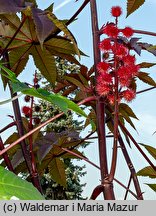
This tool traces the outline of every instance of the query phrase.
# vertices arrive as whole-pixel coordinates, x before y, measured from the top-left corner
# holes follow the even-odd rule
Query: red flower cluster
[[[99,47],[102,52],[107,53],[109,57],[104,59],[104,61],[99,63],[97,66],[98,73],[96,89],[99,95],[104,96],[108,99],[109,103],[113,105],[115,101],[115,79],[117,76],[118,82],[118,87],[119,91],[118,93],[119,99],[118,97],[119,103],[124,98],[128,103],[135,98],[136,92],[130,87],[133,79],[138,75],[139,67],[136,63],[135,55],[130,55],[129,49],[124,44],[121,40],[118,40],[118,36],[123,36],[127,38],[131,37],[134,32],[130,27],[126,27],[121,30],[117,28],[116,24],[111,23],[106,25],[103,29],[103,33],[109,37],[100,42]],[[122,13],[122,9],[117,6],[111,8],[111,14],[117,19]]]

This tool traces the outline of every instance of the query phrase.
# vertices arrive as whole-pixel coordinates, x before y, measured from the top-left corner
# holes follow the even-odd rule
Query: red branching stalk
[[[39,179],[37,175],[35,176],[32,175],[31,161],[29,152],[27,148],[26,141],[25,143],[25,138],[19,141],[20,143],[23,155],[23,156],[25,160],[28,171],[30,174],[32,178],[32,181],[35,187],[42,193],[42,190],[40,184]],[[16,122],[17,126],[18,133],[21,138],[24,136],[24,129],[23,125],[22,120],[20,109],[18,98],[17,99],[12,101],[13,108]],[[5,52],[4,58],[4,62],[7,62],[6,65],[7,68],[10,69],[9,59],[8,52]],[[18,93],[13,93],[11,86],[9,85],[11,96],[12,98],[18,95],[16,94]],[[4,149],[1,152],[6,150]],[[11,147],[11,144],[10,146],[7,147]]]
[[[2,155],[2,156],[6,165],[9,171],[10,170],[12,172],[14,172],[14,170],[8,155],[7,152]],[[0,150],[3,150],[4,149],[4,145],[1,137],[0,138]]]
[[[132,179],[132,175],[130,175],[130,176],[127,188],[128,190],[130,188],[131,183]],[[127,189],[125,194],[124,199],[125,200],[126,200],[128,195],[128,191]]]
[[[28,132],[28,133],[24,135],[14,142],[9,146],[4,149],[5,150],[0,151],[0,155],[2,155],[10,149],[19,143],[24,140],[31,135],[42,128],[43,127],[50,123],[51,122],[64,115],[64,112],[60,113],[53,117],[49,119],[45,122],[43,122],[43,123],[32,130]],[[89,97],[85,99],[78,103],[78,105],[81,105],[86,103],[90,101],[96,100],[96,97],[94,96],[90,96],[92,97]]]
[[[12,122],[0,130],[0,134],[1,133],[14,126],[16,126],[16,121]]]
[[[143,151],[136,141],[131,134],[119,120],[119,124],[120,126],[125,132],[128,136],[135,146],[139,151],[144,158],[155,171],[156,171],[156,167],[149,158]]]
[[[123,153],[123,155],[127,164],[128,167],[131,174],[131,178],[132,177],[135,188],[137,195],[137,199],[139,200],[143,200],[142,192],[140,186],[136,173],[135,169],[131,160],[127,151],[126,147],[122,138],[120,134],[119,133],[118,141],[119,139],[120,146]]]
[[[103,190],[103,194],[105,199],[108,200],[114,200],[115,198],[114,194],[113,187],[112,183],[108,181],[108,174],[107,155],[106,141],[105,124],[105,107],[103,98],[97,95],[98,100],[97,101],[96,105],[97,123],[98,140],[99,144],[99,150],[100,164],[101,178],[101,182],[103,186],[104,184]],[[94,59],[95,79],[96,81],[97,79],[98,74],[97,70],[97,66],[101,59],[101,56],[100,51],[98,48],[100,41],[97,13],[96,0],[90,0],[91,12],[92,25],[93,41]]]
[[[118,121],[119,115],[118,117],[119,107],[119,93],[118,95],[119,87],[118,73],[117,62],[117,57],[115,53],[114,55],[114,65],[115,81],[115,100],[114,117],[114,136],[113,151],[111,167],[109,177],[109,181],[112,182],[114,178],[117,163],[117,159],[118,143]],[[117,49],[117,36],[115,39],[115,49]],[[118,19],[116,16],[116,28],[117,26]],[[115,52],[116,54],[116,51]]]
[[[30,135],[29,138],[29,149],[31,158],[32,174],[34,176],[38,175],[37,174],[36,166],[35,161],[35,157],[33,151],[33,135]],[[30,110],[31,108],[30,117],[29,126],[29,130],[30,132],[33,128],[33,110],[34,102],[34,98],[32,95],[31,99],[31,103]],[[34,86],[35,88],[35,86],[36,82],[35,84],[36,77],[36,73],[35,71]]]

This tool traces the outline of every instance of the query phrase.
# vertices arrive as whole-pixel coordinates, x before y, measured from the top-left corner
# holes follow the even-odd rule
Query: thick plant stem
[[[122,138],[120,134],[118,138],[122,151],[124,156],[128,167],[131,173],[131,174],[135,188],[137,195],[137,199],[139,200],[143,200],[143,198],[141,190],[138,179],[136,173],[135,169],[129,156],[126,148]]]
[[[7,152],[1,156],[3,157],[3,158],[6,165],[9,171],[10,170],[12,172],[14,172],[14,170],[8,155]],[[0,137],[0,150],[3,150],[4,148],[4,146],[1,136]]]
[[[118,90],[119,86],[118,74],[117,65],[117,57],[115,53],[114,55],[114,69],[115,75],[114,80],[115,78],[114,82],[115,86],[115,95],[114,99],[115,97],[114,114],[114,135],[113,150],[111,166],[109,177],[109,181],[112,182],[114,178],[117,164],[117,160],[118,144],[118,127],[119,111],[119,94]],[[117,49],[117,36],[115,39],[115,49]],[[116,28],[118,21],[116,17],[116,19]]]
[[[98,97],[96,105],[97,123],[98,140],[99,144],[99,154],[100,160],[101,180],[101,184],[104,185],[103,195],[106,200],[113,200],[115,199],[112,182],[109,182],[108,179],[108,174],[107,155],[106,143],[105,124],[105,107],[103,99],[97,96]],[[98,45],[100,41],[100,37],[99,33],[98,22],[97,13],[96,0],[90,0],[91,12],[92,26],[93,40],[94,60],[94,65],[95,73],[96,73],[95,77],[97,77],[97,72],[96,67],[98,63],[99,63],[101,59],[100,50],[98,49]]]
[[[39,179],[37,174],[34,177],[31,166],[31,161],[29,152],[26,145],[25,140],[22,140],[20,143],[23,155],[24,158],[27,166],[27,168],[29,172],[32,179],[32,182],[37,189],[41,192],[43,192],[42,191]],[[20,137],[24,136],[24,129],[23,125],[22,120],[20,109],[18,98],[17,99],[12,101],[13,109],[15,117],[17,128],[18,133]],[[4,56],[4,61],[7,62],[6,66],[9,70],[10,69],[9,58],[7,51]],[[17,94],[18,93],[13,93],[11,86],[9,85],[11,96],[12,98],[16,96]]]

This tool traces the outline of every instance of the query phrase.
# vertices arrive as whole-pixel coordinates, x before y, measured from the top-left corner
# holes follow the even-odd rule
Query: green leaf
[[[142,68],[148,68],[152,67],[156,65],[156,63],[143,62],[139,64],[139,67]]]
[[[70,40],[67,39],[59,36],[56,37],[51,39],[45,42],[44,45],[49,51],[55,51],[66,54],[74,54],[75,56],[76,52],[74,46],[70,41]]]
[[[145,184],[147,185],[154,191],[156,192],[156,184]]]
[[[9,60],[11,69],[16,75],[17,76],[23,71],[28,61],[31,48],[31,45],[27,45],[25,46],[24,46],[14,49],[10,52],[9,53]]]
[[[88,115],[87,119],[86,119],[84,127],[86,127],[90,124],[90,120],[92,120],[93,121],[95,125],[95,130],[96,128],[96,123],[97,125],[96,119],[97,121],[96,116],[96,114],[93,108]]]
[[[44,200],[44,198],[32,184],[24,180],[17,176],[13,173],[7,170],[0,166],[0,200],[9,200],[13,197],[15,197],[20,200]]]
[[[68,108],[69,109],[85,117],[86,118],[87,116],[83,110],[76,104],[72,101],[67,98],[62,96],[58,94],[54,94],[50,93],[47,91],[43,89],[40,89],[30,88],[25,84],[20,82],[16,77],[14,73],[10,70],[6,68],[0,63],[0,67],[4,70],[5,70],[8,75],[10,80],[14,82],[11,83],[14,93],[15,92],[21,91],[23,94],[27,94],[31,96],[38,97],[38,98],[43,99],[52,103],[60,107],[60,109],[64,112],[66,112]]]
[[[146,167],[142,169],[138,172],[137,173],[138,176],[147,176],[151,178],[156,178],[156,172],[151,166],[147,166],[149,167]]]
[[[155,160],[156,158],[156,148],[155,148],[151,146],[140,143],[139,144],[143,146],[144,146],[147,151],[151,154],[151,157],[152,155]]]
[[[63,31],[66,36],[70,39],[74,46],[76,52],[79,57],[80,57],[80,53],[78,48],[77,45],[76,41],[72,34],[71,33],[68,29],[66,25],[65,25],[63,21],[58,20],[54,14],[50,15],[50,13],[48,16],[51,21],[62,31]]]
[[[130,108],[127,104],[123,103],[120,103],[119,107],[119,111],[122,112],[124,110],[129,116],[138,120],[137,116],[135,114],[131,108],[131,106]]]
[[[145,3],[145,0],[127,0],[127,17],[140,7],[142,5]]]
[[[49,165],[49,172],[53,180],[57,182],[59,184],[66,188],[66,180],[65,169],[64,164],[62,160],[58,158],[54,158]]]
[[[136,130],[136,128],[132,121],[127,113],[127,111],[126,113],[123,109],[122,112],[120,112],[124,119]]]
[[[62,158],[67,159],[65,158],[69,159],[67,158],[75,159],[79,159],[79,157],[71,153],[64,153],[66,154],[62,155]],[[80,152],[78,150],[74,149],[73,151],[72,149],[72,152],[80,156],[84,156],[83,157],[85,156]]]
[[[20,19],[19,18],[16,14],[2,14],[4,15],[0,15],[0,18],[4,21],[0,23],[0,34],[4,36],[6,41],[7,37],[10,41],[10,39],[15,33],[19,27],[21,23]],[[20,44],[23,43],[22,40],[25,40],[25,43],[29,38],[29,36],[31,36],[29,29],[30,28],[26,28],[26,26],[25,22],[16,36],[14,40],[9,47],[9,48],[12,47],[12,43],[13,45],[16,40],[16,43]],[[3,39],[2,37],[1,40]]]
[[[140,80],[147,84],[148,84],[152,86],[156,86],[156,82],[148,75],[148,73],[143,72],[139,72],[138,77]]]
[[[6,146],[6,144],[10,144],[17,140],[18,138],[19,140],[19,134],[15,132],[13,133],[8,137],[4,143]]]
[[[49,51],[52,55],[57,56],[63,59],[65,59],[69,62],[76,63],[74,64],[80,65],[80,64],[74,56],[70,54],[66,54],[58,52],[55,50],[56,51],[49,50]]]
[[[45,11],[48,11],[53,12],[54,3],[53,3],[49,5],[48,8],[45,9]]]
[[[10,99],[8,99],[4,101],[0,101],[0,105],[2,105],[8,103],[9,103],[15,100],[24,94],[20,93],[20,94]]]
[[[85,89],[85,88],[83,84],[78,80],[73,77],[68,76],[64,76],[64,79],[75,85],[81,89],[83,92]]]
[[[33,47],[32,52],[32,56],[33,56],[36,67],[37,67],[45,78],[50,82],[54,84],[56,80],[56,68],[54,56],[50,55],[49,51],[48,51],[45,49],[42,50],[40,46],[38,45],[37,47],[37,45]]]

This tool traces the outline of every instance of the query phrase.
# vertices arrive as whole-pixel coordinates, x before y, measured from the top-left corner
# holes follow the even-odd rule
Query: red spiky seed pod
[[[123,35],[128,38],[130,37],[134,34],[134,30],[130,27],[125,27],[122,31]]]
[[[134,90],[130,89],[128,89],[122,92],[122,94],[124,99],[128,102],[132,101],[136,96],[136,92],[135,94]]]
[[[122,14],[122,10],[120,6],[115,6],[111,8],[111,12],[112,16],[117,17],[118,17]]]

